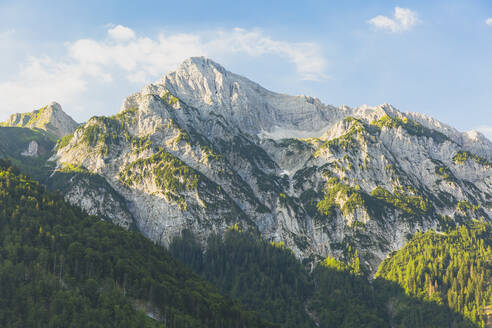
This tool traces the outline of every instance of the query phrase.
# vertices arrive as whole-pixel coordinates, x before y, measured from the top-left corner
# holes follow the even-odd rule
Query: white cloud
[[[119,25],[108,30],[108,38],[103,40],[83,39],[65,44],[66,52],[58,57],[32,57],[22,65],[13,78],[0,77],[0,119],[5,119],[8,113],[30,111],[51,101],[56,100],[68,108],[80,108],[80,104],[87,105],[88,101],[96,102],[95,97],[104,97],[106,93],[116,93],[115,89],[124,87],[134,91],[136,82],[140,85],[155,80],[174,68],[185,59],[192,56],[204,56],[224,58],[238,53],[252,56],[273,55],[293,64],[302,79],[316,80],[325,78],[325,70],[326,64],[320,47],[313,43],[305,42],[298,43],[276,40],[266,35],[262,31],[240,29],[208,31],[197,35],[184,33],[172,34],[160,34],[156,38],[138,37],[132,29]],[[91,110],[92,114],[102,114],[97,112]]]
[[[0,83],[0,113],[3,112],[11,113],[19,111],[30,111],[55,99],[61,102],[70,102],[71,98],[77,96],[85,90],[87,86],[86,82],[82,77],[84,73],[81,66],[59,63],[49,58],[37,58],[31,57],[26,64],[22,66],[20,71],[16,80],[3,82]]]
[[[236,52],[243,52],[252,56],[258,56],[268,54],[275,54],[285,58],[294,64],[301,77],[306,80],[318,80],[326,78],[325,72],[326,63],[321,50],[317,44],[306,42],[296,43],[274,40],[267,36],[263,35],[261,31],[257,30],[249,31],[244,29],[236,28],[231,31],[225,32],[221,32],[218,38],[208,43],[207,48],[217,52],[225,52],[229,51]]]
[[[117,25],[117,26],[108,30],[108,35],[112,38],[119,41],[124,41],[128,40],[133,39],[136,37],[135,32],[131,29],[127,27],[121,25]]]
[[[259,56],[269,54],[277,55],[286,59],[295,65],[298,72],[303,79],[316,80],[324,77],[325,61],[321,53],[321,49],[314,43],[294,43],[275,40],[265,35],[259,30],[248,31],[244,29],[235,28],[227,31],[219,30],[205,36],[189,34],[160,35],[155,40],[148,38],[136,38],[128,42],[121,42],[117,43],[87,39],[79,40],[69,46],[70,57],[81,63],[95,65],[101,67],[117,67],[129,73],[128,78],[140,83],[145,77],[150,78],[156,74],[161,75],[186,58],[192,56],[214,56],[232,53],[244,53],[251,56]]]
[[[140,83],[162,75],[174,67],[187,57],[201,55],[206,55],[210,52],[206,49],[204,42],[197,36],[186,34],[178,34],[166,36],[162,34],[155,40],[146,37],[140,38],[136,38],[128,42],[116,42],[98,41],[90,39],[85,39],[79,40],[69,45],[68,51],[70,58],[81,64],[99,68],[100,71],[112,72],[120,70],[124,73],[130,81]]]
[[[4,41],[11,37],[14,33],[14,30],[7,30],[5,31],[0,31],[0,41]]]
[[[492,18],[487,18],[485,22],[487,25],[492,26]]]
[[[378,29],[387,30],[393,32],[398,32],[410,30],[414,26],[420,22],[416,12],[411,10],[407,8],[395,7],[394,12],[394,17],[392,18],[385,16],[380,15],[373,18],[369,20],[369,23]]]

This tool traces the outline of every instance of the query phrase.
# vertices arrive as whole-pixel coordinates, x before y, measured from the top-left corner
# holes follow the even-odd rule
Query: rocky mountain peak
[[[194,72],[198,72],[204,76],[210,75],[211,72],[216,72],[224,75],[231,74],[223,66],[216,62],[206,57],[201,56],[199,57],[191,57],[182,62],[176,72],[178,74],[184,74]]]
[[[147,86],[138,94],[130,96],[124,103],[122,110],[138,106],[140,96],[151,94],[161,96],[164,92],[169,92],[186,104],[199,110],[202,118],[207,119],[212,115],[216,117],[220,116],[232,126],[252,136],[262,134],[288,136],[312,136],[305,133],[320,135],[344,115],[340,109],[322,104],[317,98],[305,96],[291,96],[270,91],[242,76],[230,72],[212,60],[202,57],[193,57],[184,61],[177,70],[169,73],[155,83]]]
[[[78,123],[71,117],[63,111],[61,105],[56,102],[51,102],[51,103],[33,112],[12,114],[9,119],[1,124],[3,126],[37,128],[48,132],[58,137],[62,137],[73,132],[78,125]]]
[[[51,110],[53,112],[63,112],[61,105],[55,101],[52,101],[47,105],[46,110]]]

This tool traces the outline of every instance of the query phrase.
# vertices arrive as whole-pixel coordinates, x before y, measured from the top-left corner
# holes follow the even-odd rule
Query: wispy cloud
[[[316,80],[325,78],[326,61],[318,44],[307,42],[290,42],[274,39],[260,30],[235,29],[210,31],[199,34],[180,33],[172,34],[161,34],[154,38],[139,36],[131,29],[121,25],[108,27],[107,37],[101,40],[89,39],[82,39],[65,44],[66,52],[60,57],[31,57],[21,67],[13,79],[0,81],[0,115],[5,117],[5,112],[27,111],[56,99],[63,105],[67,104],[74,106],[83,101],[84,94],[93,89],[115,87],[123,82],[121,77],[131,84],[142,84],[157,79],[167,72],[177,67],[180,62],[191,56],[204,56],[225,58],[236,53],[252,56],[273,55],[293,64],[301,79]]]
[[[485,22],[487,25],[492,26],[492,16],[491,18],[487,18]]]
[[[206,44],[206,48],[217,52],[224,53],[229,51],[236,52],[242,52],[252,56],[258,56],[268,54],[274,54],[285,58],[296,66],[296,68],[301,77],[306,80],[320,80],[326,78],[325,72],[326,62],[322,54],[322,49],[316,43],[304,42],[294,43],[290,42],[275,40],[270,37],[265,35],[261,30],[247,30],[239,28],[235,28],[231,31],[221,31],[218,38]]]
[[[409,30],[420,22],[417,13],[407,8],[395,7],[394,12],[394,16],[391,18],[383,15],[379,15],[367,21],[377,29],[386,30],[392,32],[400,32]]]

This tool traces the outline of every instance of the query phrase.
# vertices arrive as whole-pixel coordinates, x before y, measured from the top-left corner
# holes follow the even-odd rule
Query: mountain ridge
[[[390,105],[354,108],[325,105],[313,97],[283,95],[269,91],[205,58],[190,58],[177,71],[169,73],[157,82],[126,98],[119,113],[110,117],[93,117],[60,142],[51,160],[58,166],[53,175],[63,181],[67,201],[85,208],[107,218],[115,217],[111,211],[117,208],[127,212],[126,220],[112,222],[128,227],[134,222],[137,229],[153,241],[167,245],[185,229],[191,230],[203,243],[211,233],[224,232],[234,223],[261,233],[265,239],[285,243],[297,257],[315,261],[328,256],[343,258],[346,247],[358,248],[362,263],[371,272],[392,251],[399,249],[416,232],[459,224],[470,217],[489,221],[492,217],[492,146],[481,134],[464,134],[424,115],[403,113]],[[67,182],[61,176],[68,173],[86,178],[98,176],[106,184],[95,187],[72,177]],[[125,204],[115,199],[102,197],[115,191]],[[303,135],[305,131],[319,131],[312,135]]]
[[[313,111],[313,107],[318,111],[327,111],[321,114],[313,124],[318,124],[319,128],[314,130],[325,130],[327,124],[332,125],[334,118],[327,118],[328,114],[334,115],[338,120],[340,115],[345,116],[351,115],[362,116],[367,112],[373,115],[380,116],[393,113],[398,110],[390,104],[386,103],[378,106],[369,106],[365,105],[353,108],[343,105],[339,107],[323,104],[320,99],[314,97],[302,95],[293,96],[285,94],[273,92],[267,89],[243,76],[230,72],[221,65],[210,59],[203,57],[191,57],[182,62],[178,69],[170,72],[156,82],[144,87],[143,92],[152,86],[157,86],[158,91],[162,88],[174,93],[179,98],[186,102],[191,106],[198,108],[210,107],[209,109],[225,104],[228,110],[245,110],[239,107],[245,103],[229,103],[226,98],[259,98],[250,91],[255,91],[260,95],[265,95],[278,100],[277,106],[261,103],[266,107],[271,107],[283,113],[286,109],[278,105],[288,103],[287,99],[295,103],[296,107],[287,109],[297,112],[305,107]],[[442,133],[446,132],[455,135],[455,138],[467,139],[465,135],[472,134],[476,135],[472,139],[488,140],[484,135],[475,130],[460,132],[450,126],[424,114],[405,112],[404,114],[410,116],[415,120],[429,128],[435,129]],[[492,143],[487,143],[490,148]]]

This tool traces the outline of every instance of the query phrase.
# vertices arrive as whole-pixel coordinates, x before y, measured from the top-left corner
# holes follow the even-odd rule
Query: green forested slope
[[[174,240],[169,249],[173,255],[189,264],[193,269],[215,285],[222,291],[231,297],[239,300],[250,308],[262,313],[263,317],[268,320],[280,324],[284,327],[315,327],[305,310],[307,297],[312,293],[313,285],[306,270],[290,251],[281,244],[271,244],[248,232],[241,232],[239,228],[235,226],[225,234],[224,238],[213,236],[209,238],[205,254],[201,250],[200,246],[189,232],[183,232],[182,237]]]
[[[417,234],[405,247],[386,260],[380,266],[376,276],[397,283],[404,288],[406,293],[423,300],[445,305],[457,312],[461,313],[481,327],[486,325],[486,317],[484,311],[486,307],[492,305],[492,228],[490,224],[476,223],[468,227],[462,226],[446,234],[441,234],[431,231]]]
[[[53,170],[54,164],[47,161],[53,154],[53,148],[56,144],[56,140],[54,136],[42,130],[16,127],[4,127],[0,126],[0,158],[8,159],[25,174],[39,181],[44,181]],[[30,141],[36,141],[38,145],[38,156],[35,157],[23,156],[22,152],[27,151]]]
[[[365,327],[482,327],[484,318],[470,315],[474,308],[472,304],[477,304],[475,313],[483,312],[484,306],[490,298],[490,281],[491,277],[490,258],[490,224],[477,223],[469,227],[462,227],[447,234],[438,235],[433,232],[418,235],[403,249],[394,253],[391,258],[382,263],[377,278],[371,281],[360,270],[356,251],[348,255],[349,263],[343,263],[330,257],[319,263],[311,274],[296,258],[292,253],[278,244],[270,244],[249,233],[239,231],[235,226],[221,238],[216,236],[210,238],[204,251],[189,232],[185,232],[170,245],[171,253],[217,286],[220,290],[257,310],[265,318],[280,324],[284,327],[338,327],[342,328]],[[429,279],[448,275],[447,281],[453,289],[453,299],[462,300],[466,306],[457,307],[436,297],[437,289],[432,282],[433,297],[429,298],[427,289]],[[407,271],[408,262],[423,263],[422,279],[405,278],[413,275],[414,270]],[[451,254],[460,254],[461,261],[454,260],[455,255],[448,256],[453,269],[441,262],[438,250]],[[407,255],[408,249],[421,249],[418,254]],[[455,239],[459,235],[468,236],[468,242]],[[416,291],[408,289],[406,283],[410,279]],[[428,272],[429,278],[425,278],[427,270],[434,270],[432,275]],[[438,240],[424,236],[439,236]],[[468,269],[470,279],[465,273]]]
[[[344,264],[333,259],[329,259],[318,266],[313,274],[318,287],[310,300],[310,310],[317,315],[319,322],[319,327],[338,327],[342,328],[363,327],[373,328],[380,327],[413,327],[418,328],[457,327],[464,328],[481,327],[479,323],[474,323],[468,318],[444,305],[407,294],[399,284],[380,278],[370,281],[364,276],[354,273],[352,269]]]
[[[492,305],[492,225],[481,222],[473,222],[468,225],[459,227],[446,233],[438,233],[431,231],[416,234],[404,248],[394,253],[380,265],[375,279],[370,283],[359,272],[357,262],[353,261],[350,265],[329,258],[319,264],[313,274],[317,287],[309,306],[318,316],[322,327],[485,327],[488,322],[484,310]]]
[[[309,307],[317,316],[321,327],[338,327],[342,328],[355,327],[390,327],[388,314],[385,305],[385,296],[383,292],[370,284],[366,277],[361,274],[357,263],[353,261],[349,265],[331,258],[327,258],[318,265],[313,273],[313,277],[316,282],[317,287],[310,300]]]
[[[140,234],[126,231],[93,217],[88,216],[64,202],[61,196],[47,192],[45,188],[19,173],[6,162],[0,161],[0,327],[269,327],[273,326],[260,320],[256,314],[244,310],[236,303],[220,295],[214,288],[171,257],[166,251],[146,239]],[[142,309],[147,305],[155,315],[163,319],[162,323],[149,319],[144,313],[134,309],[137,303]]]

